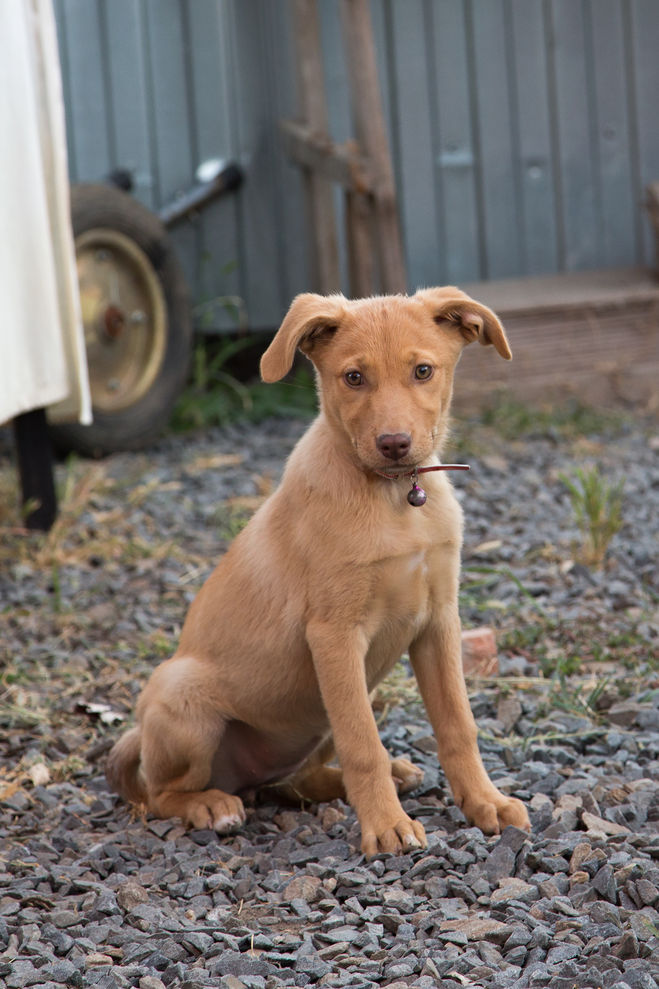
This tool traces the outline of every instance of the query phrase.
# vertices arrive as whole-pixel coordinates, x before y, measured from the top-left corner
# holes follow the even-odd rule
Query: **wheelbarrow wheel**
[[[71,205],[77,267],[93,413],[92,425],[62,424],[50,426],[56,448],[94,456],[145,446],[166,426],[171,410],[186,380],[192,341],[192,326],[186,282],[165,229],[157,217],[124,191],[106,185],[80,184],[71,188]]]

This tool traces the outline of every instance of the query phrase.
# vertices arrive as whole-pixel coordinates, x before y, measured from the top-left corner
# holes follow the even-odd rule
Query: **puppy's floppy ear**
[[[493,345],[500,356],[507,360],[512,359],[512,353],[503,326],[493,311],[472,299],[459,289],[451,286],[440,288],[419,290],[415,296],[430,309],[433,319],[437,324],[448,323],[456,327],[464,339],[466,344],[477,339],[483,345]]]
[[[277,333],[261,359],[260,366],[261,376],[264,382],[274,382],[283,378],[292,366],[295,352],[297,346],[309,356],[318,340],[333,335],[343,314],[345,299],[340,295],[328,296],[306,293],[297,296],[293,301]]]

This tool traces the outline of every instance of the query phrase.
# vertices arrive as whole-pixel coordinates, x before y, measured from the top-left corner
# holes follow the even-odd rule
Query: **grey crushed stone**
[[[539,682],[533,646],[501,653],[501,680],[470,685],[485,765],[499,786],[527,802],[534,827],[531,836],[512,828],[490,839],[464,823],[437,765],[424,712],[414,702],[391,710],[381,732],[392,755],[407,754],[425,770],[424,782],[402,802],[427,827],[427,851],[363,861],[354,813],[342,803],[300,809],[261,803],[248,807],[247,825],[233,837],[183,830],[177,821],[138,820],[108,791],[102,772],[103,753],[120,728],[97,721],[84,705],[100,700],[127,717],[155,656],[145,654],[161,632],[174,638],[190,600],[224,546],[222,501],[259,494],[264,476],[274,478],[303,424],[279,421],[186,437],[168,437],[147,453],[116,455],[102,465],[108,480],[78,520],[82,535],[90,540],[117,507],[137,539],[179,546],[154,560],[137,552],[131,568],[116,567],[111,557],[60,566],[56,591],[52,576],[23,561],[0,575],[0,609],[34,616],[8,625],[4,656],[23,655],[26,670],[52,681],[66,670],[66,689],[53,699],[52,724],[4,723],[0,766],[9,780],[38,761],[69,768],[46,782],[6,791],[0,807],[0,987],[67,986],[252,989],[316,985],[332,987],[453,987],[653,989],[659,977],[659,686],[651,655],[657,650],[657,527],[659,496],[656,447],[642,428],[613,438],[598,438],[598,456],[615,480],[626,477],[625,527],[612,543],[609,569],[592,570],[571,561],[570,543],[579,537],[557,472],[579,464],[584,456],[542,435],[489,455],[471,457],[472,474],[454,480],[466,514],[465,571],[489,570],[480,600],[467,593],[461,610],[466,623],[498,622],[508,608],[520,625],[553,615],[646,638],[647,650],[630,696],[619,696],[613,670],[598,714],[566,704]],[[55,592],[60,614],[72,609],[89,619],[68,641],[52,612]],[[214,456],[244,452],[243,464],[212,467]],[[106,676],[106,656],[122,675]]]

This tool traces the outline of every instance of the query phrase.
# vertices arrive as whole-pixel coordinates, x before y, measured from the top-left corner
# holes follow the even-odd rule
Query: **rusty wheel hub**
[[[148,392],[157,376],[164,358],[167,336],[166,306],[161,285],[146,254],[127,236],[108,228],[94,228],[76,238],[76,255],[81,304],[93,407],[97,410],[110,413],[132,406]]]

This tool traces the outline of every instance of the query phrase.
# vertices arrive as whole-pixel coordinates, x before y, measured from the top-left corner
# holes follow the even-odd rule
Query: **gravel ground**
[[[61,465],[62,518],[48,537],[24,534],[10,511],[0,519],[0,693],[0,986],[198,987],[409,986],[593,987],[651,989],[659,976],[659,677],[657,671],[657,522],[659,515],[656,424],[624,425],[611,434],[569,435],[549,428],[508,442],[485,426],[460,427],[452,456],[472,462],[471,474],[454,478],[467,515],[462,610],[465,625],[494,624],[500,647],[500,677],[469,682],[484,761],[500,788],[527,801],[533,824],[532,835],[510,827],[492,839],[465,825],[436,763],[430,730],[404,663],[382,689],[377,708],[384,740],[394,754],[405,753],[426,770],[424,784],[402,802],[426,827],[430,847],[421,853],[364,861],[353,812],[341,802],[295,809],[262,802],[248,808],[247,826],[233,837],[183,830],[177,822],[137,819],[105,786],[103,757],[133,711],[134,699],[150,668],[171,651],[189,602],[235,530],[275,480],[302,423],[274,420],[266,424],[166,439],[148,453],[114,456],[99,464]],[[625,479],[624,529],[613,539],[604,569],[591,568],[578,559],[579,535],[560,472],[598,462],[611,482]],[[3,504],[16,495],[7,453],[0,465]]]

